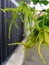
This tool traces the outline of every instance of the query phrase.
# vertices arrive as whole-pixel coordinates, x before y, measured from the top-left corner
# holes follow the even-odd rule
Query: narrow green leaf
[[[13,46],[17,45],[21,45],[24,46],[25,42],[17,42],[13,43],[9,43],[8,45],[11,46],[15,45]]]
[[[48,0],[39,0],[39,2],[45,5],[47,5],[49,3]]]
[[[41,31],[39,34],[38,45],[38,53],[42,60],[45,65],[46,63],[46,62],[42,55],[40,51],[41,46],[44,39],[43,37],[43,33]]]
[[[1,9],[1,11],[6,12],[13,11],[15,9],[11,8],[3,8],[5,9]]]
[[[47,9],[46,12],[49,13],[49,9]]]
[[[32,0],[34,4],[37,4],[39,1],[40,0]]]
[[[40,3],[46,5],[49,3],[48,0],[32,0],[34,4]]]
[[[24,25],[25,31],[24,31],[26,35],[27,29],[27,25],[28,19],[28,15],[25,15],[24,21]]]
[[[29,28],[32,33],[33,28],[32,30],[32,21],[31,16],[30,18],[28,14],[28,18]]]
[[[10,22],[9,26],[8,37],[9,41],[10,39],[10,35],[12,27],[13,22]]]
[[[49,26],[46,26],[44,27],[45,31],[49,32]]]
[[[14,24],[17,29],[19,29],[18,24],[17,26],[16,21],[14,21]]]
[[[10,35],[12,27],[13,22],[14,23],[16,27],[17,27],[15,23],[15,21],[17,17],[16,12],[12,12],[12,15],[13,17],[10,23],[9,28],[8,38],[10,39]]]
[[[44,36],[46,45],[49,46],[49,33],[46,31],[44,31]]]

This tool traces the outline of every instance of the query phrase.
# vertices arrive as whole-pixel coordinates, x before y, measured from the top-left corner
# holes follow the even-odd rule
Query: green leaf
[[[49,33],[46,31],[44,31],[44,36],[46,45],[49,46]]]
[[[30,10],[34,13],[35,13],[35,8],[31,8],[30,6]]]
[[[36,27],[37,27],[38,30],[40,30],[38,23],[35,17],[34,16],[33,12],[30,10],[28,10],[29,14],[29,15],[34,22]],[[35,11],[34,10],[34,12],[35,12]]]
[[[46,12],[49,13],[49,9],[47,9]]]
[[[49,13],[46,14],[46,12],[44,15],[40,16],[38,16],[37,20],[40,28],[41,26],[43,28],[44,27],[48,27],[49,25]]]
[[[27,38],[27,41],[25,46],[28,48],[31,48],[35,46],[37,39],[38,35],[38,31],[36,30],[35,30],[29,34]],[[28,42],[28,43],[27,44],[27,42]]]
[[[17,29],[19,29],[18,24],[17,26],[16,21],[14,21],[14,24]]]
[[[46,62],[42,55],[40,51],[41,46],[44,39],[43,34],[43,32],[40,32],[39,34],[38,45],[38,53],[42,60],[45,65],[46,63]]]
[[[20,42],[9,44],[7,44],[11,46],[14,45],[18,45],[16,44],[24,46],[29,49],[30,48],[34,47],[36,43],[37,39],[38,34],[37,36],[38,33],[35,31],[37,30],[34,31],[28,35],[27,40],[26,42]]]
[[[49,2],[46,0],[32,0],[34,4],[38,4],[36,3],[47,5]]]
[[[12,15],[13,17],[10,23],[9,28],[9,32],[8,30],[9,34],[8,32],[8,37],[10,40],[10,35],[12,27],[12,23],[13,25],[13,22],[17,29],[18,27],[15,22],[17,21],[15,21],[17,17],[17,16],[16,12],[12,12]]]
[[[39,1],[40,0],[32,0],[34,4],[37,4]]]
[[[46,32],[49,32],[49,26],[45,26],[44,28]]]
[[[45,5],[47,5],[49,2],[46,0],[40,0],[40,4],[41,3]]]
[[[11,21],[9,27],[8,34],[8,38],[10,41],[10,35],[12,27],[13,21]]]
[[[28,21],[29,25],[29,29],[32,33],[33,28],[32,30],[32,20],[28,15]]]
[[[12,14],[16,16],[15,17],[13,21],[16,28],[19,28],[17,24],[16,23],[16,19],[18,18],[18,14],[15,12],[16,13]],[[17,15],[15,15],[15,14],[16,14]]]
[[[9,15],[7,19],[6,17],[6,22],[10,21],[11,17],[11,15]]]
[[[15,45],[13,46],[18,45],[23,45],[24,47],[25,42],[17,42],[13,43],[10,43],[7,45],[11,46]]]
[[[3,8],[5,9],[1,9],[1,11],[6,12],[13,11],[15,9],[13,8]]]
[[[27,29],[27,25],[28,19],[28,15],[26,14],[24,18],[24,26],[25,30],[24,32],[26,35]]]
[[[24,21],[24,14],[22,13],[20,13],[20,19],[23,23]]]

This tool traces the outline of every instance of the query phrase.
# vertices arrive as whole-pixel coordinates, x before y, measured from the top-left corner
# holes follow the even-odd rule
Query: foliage
[[[40,11],[40,13],[44,12],[44,14],[42,15],[38,14],[37,18],[35,15],[36,12],[38,12],[35,8],[31,8],[26,4],[28,3],[24,2],[20,4],[19,7],[15,8],[9,8],[1,9],[1,11],[6,12],[11,12],[12,14],[12,19],[9,26],[9,32],[8,37],[10,40],[10,35],[12,27],[12,24],[14,24],[17,29],[18,27],[15,21],[17,18],[19,13],[20,17],[20,18],[24,24],[24,30],[25,28],[24,36],[25,34],[27,38],[27,41],[25,42],[18,42],[10,44],[7,45],[16,45],[16,44],[25,46],[25,48],[24,46],[25,50],[33,47],[37,44],[35,43],[38,42],[38,53],[41,58],[46,65],[46,62],[41,53],[40,50],[42,44],[46,44],[46,46],[49,46],[49,9]],[[42,4],[47,5],[49,2],[46,0],[33,0],[31,1],[35,4],[39,3],[41,5]],[[27,37],[26,33],[27,35],[28,29],[30,33],[29,33]],[[35,26],[33,27],[32,23],[34,22]],[[29,28],[26,26],[29,25]],[[23,16],[24,14],[24,18],[23,20]],[[22,16],[22,14],[23,14],[23,15]]]
[[[36,3],[41,3],[45,5],[47,5],[49,2],[46,0],[31,0],[34,2],[32,3],[38,4]]]

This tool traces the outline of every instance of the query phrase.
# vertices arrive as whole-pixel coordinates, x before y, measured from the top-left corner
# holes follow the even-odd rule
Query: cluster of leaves
[[[34,4],[40,3],[41,4],[47,5],[49,3],[48,0],[32,0]]]
[[[16,28],[18,28],[18,27],[15,20],[17,19],[19,13],[20,17],[20,18],[24,24],[24,28],[25,30],[24,34],[28,33],[27,32],[27,28],[30,32],[27,37],[27,41],[25,42],[20,42],[9,44],[10,45],[17,45],[15,44],[26,46],[24,48],[26,49],[24,50],[29,49],[35,46],[37,41],[38,43],[38,53],[41,58],[45,64],[46,62],[43,57],[40,51],[40,50],[42,43],[47,44],[45,45],[49,46],[49,9],[45,10],[44,12],[45,14],[41,16],[39,14],[37,18],[34,16],[36,11],[33,7],[32,10],[26,3],[26,2],[22,3],[21,3],[19,7],[15,8],[9,8],[1,9],[1,11],[6,12],[11,12],[12,14],[12,19],[9,26],[9,32],[8,37],[10,40],[10,35],[12,27],[13,22]],[[47,4],[48,1],[47,0],[43,1],[45,0],[31,0],[35,3],[38,3],[40,1],[42,3]],[[35,26],[33,28],[32,24],[34,20],[34,22]],[[27,25],[29,24],[29,30],[27,26]],[[23,16],[24,14],[24,18],[23,20]],[[42,10],[41,12],[43,12]],[[45,3],[45,1],[46,1],[46,2]],[[23,15],[22,16],[22,14],[23,14]]]

